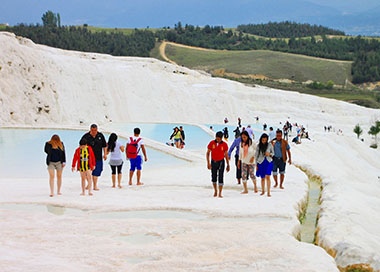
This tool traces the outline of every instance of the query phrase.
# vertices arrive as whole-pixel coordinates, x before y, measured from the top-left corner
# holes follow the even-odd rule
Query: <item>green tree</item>
[[[326,86],[325,85],[326,89],[332,90],[330,89],[333,89],[334,85],[334,82],[332,80],[328,80],[330,81],[327,81]]]
[[[357,136],[358,140],[360,136],[363,132],[363,131],[359,124],[358,124],[354,127],[353,131]]]
[[[371,126],[369,132],[368,130],[368,134],[373,135],[371,136],[375,136],[375,141],[377,145],[377,134],[380,133],[380,121],[376,121],[375,124],[376,125]]]
[[[61,26],[60,25],[60,15],[58,14],[56,14],[51,11],[46,11],[48,12],[44,13],[41,19],[42,19],[43,25],[45,27],[53,27],[53,28]]]

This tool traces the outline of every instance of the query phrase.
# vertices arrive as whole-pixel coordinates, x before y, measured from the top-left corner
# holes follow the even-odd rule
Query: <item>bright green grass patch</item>
[[[194,69],[199,69],[209,71],[217,69],[225,69],[226,72],[240,74],[259,74],[264,75],[272,79],[291,79],[300,82],[304,82],[308,80],[318,81],[324,83],[331,80],[336,84],[343,85],[347,80],[351,80],[351,62],[347,61],[339,61],[316,58],[293,54],[263,50],[239,51],[215,50],[200,50],[170,45],[166,46],[166,55],[178,64]]]

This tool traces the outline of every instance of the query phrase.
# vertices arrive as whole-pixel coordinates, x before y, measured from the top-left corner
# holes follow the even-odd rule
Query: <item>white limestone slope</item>
[[[372,138],[363,134],[364,142],[358,141],[352,131],[358,122],[366,133],[375,120],[380,120],[380,111],[361,107],[347,103],[295,93],[261,87],[247,87],[239,83],[211,77],[202,73],[149,58],[115,57],[100,54],[65,51],[35,44],[26,39],[16,37],[12,34],[0,32],[0,126],[77,127],[97,123],[105,129],[110,122],[176,122],[204,124],[221,123],[224,117],[234,120],[239,116],[245,124],[254,123],[254,116],[259,116],[261,121],[275,126],[287,120],[305,125],[310,133],[311,141],[304,140],[301,145],[292,145],[293,162],[322,177],[324,187],[318,230],[318,241],[335,259],[336,264],[342,268],[354,264],[369,264],[376,270],[380,270],[380,238],[377,229],[380,222],[379,204],[380,184],[380,151],[369,148]],[[289,167],[288,184],[285,190],[269,200],[256,200],[263,205],[254,211],[239,208],[246,201],[238,195],[232,197],[234,190],[214,208],[208,206],[208,212],[222,212],[233,206],[232,212],[253,216],[265,211],[281,219],[281,211],[290,214],[290,222],[281,223],[285,230],[274,237],[269,234],[276,229],[268,222],[253,227],[260,237],[258,249],[238,242],[240,233],[233,236],[231,226],[223,222],[229,231],[218,230],[235,242],[229,245],[244,254],[246,249],[260,251],[255,256],[261,260],[255,271],[266,271],[265,257],[275,262],[271,267],[277,271],[286,271],[290,269],[287,263],[291,262],[302,271],[333,271],[334,264],[326,253],[318,248],[292,240],[291,236],[297,227],[296,212],[293,208],[277,211],[281,205],[297,205],[305,196],[304,178],[295,167]],[[162,268],[181,264],[180,269],[206,264],[215,269],[237,269],[240,265],[231,265],[233,258],[221,266],[191,256],[196,250],[196,244],[190,244],[185,250],[189,256],[188,263],[173,259],[160,262]],[[204,210],[204,203],[213,206],[214,202],[210,202],[191,189],[186,196],[190,198],[183,202],[178,199],[180,208],[185,209],[194,197],[200,203],[191,205],[189,209]],[[12,202],[17,198],[27,202],[44,202],[42,195],[35,199],[28,195],[19,195],[13,191],[15,185],[10,185],[3,193],[4,201]],[[171,169],[177,174],[184,172],[190,177],[195,176],[204,180],[209,178],[203,163],[195,163],[192,169]],[[157,191],[147,186],[143,195],[153,203],[148,202],[147,209],[154,205],[157,194],[161,204],[170,197],[167,192]],[[0,255],[12,264],[10,251],[17,256],[28,255],[10,241]],[[17,230],[24,227],[25,222],[5,211],[3,226],[18,225]],[[173,185],[165,179],[171,172],[151,173],[146,174],[162,186]],[[324,125],[332,125],[335,130],[342,129],[343,135],[324,133]],[[72,270],[75,265],[83,265],[83,271],[92,270],[76,259],[71,268],[69,264],[59,264]],[[181,244],[194,240],[194,234],[178,238]],[[231,253],[217,250],[215,256],[210,253],[206,258],[217,259],[222,255]],[[170,223],[181,224],[177,222],[167,222],[167,226],[157,232],[166,237]],[[113,206],[122,205],[122,198],[115,198],[108,205]],[[165,240],[165,249],[169,253],[175,243]],[[224,246],[217,243],[204,246],[214,249]],[[65,205],[76,199],[76,195],[63,200]],[[67,239],[83,239],[69,234],[62,234]],[[206,224],[199,229],[211,236]],[[242,266],[255,267],[244,258]],[[151,263],[147,262],[140,266],[149,271]],[[102,244],[108,239],[98,236],[97,241]],[[103,202],[109,200],[99,194],[98,199]],[[297,193],[293,199],[289,197],[294,189]],[[99,253],[102,249],[98,244],[94,249]],[[75,254],[83,253],[78,247]],[[57,219],[51,219],[51,223],[56,224]],[[270,256],[271,249],[276,257]],[[12,183],[8,180],[1,185]],[[233,181],[233,173],[228,176]],[[197,190],[210,190],[201,187]],[[73,256],[66,251],[68,258]],[[142,196],[131,195],[137,199]],[[171,207],[178,205],[172,202]],[[205,239],[204,235],[195,231]],[[286,254],[280,258],[281,252]]]

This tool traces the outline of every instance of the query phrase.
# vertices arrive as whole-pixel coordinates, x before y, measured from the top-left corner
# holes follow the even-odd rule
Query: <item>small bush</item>
[[[378,147],[377,143],[373,143],[375,144],[371,144],[370,147],[375,149],[379,148]]]

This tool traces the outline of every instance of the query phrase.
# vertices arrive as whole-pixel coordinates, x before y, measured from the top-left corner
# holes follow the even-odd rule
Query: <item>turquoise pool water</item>
[[[79,140],[87,130],[35,129],[12,129],[0,128],[0,177],[23,178],[27,177],[34,178],[46,177],[47,173],[46,169],[44,148],[45,142],[49,140],[53,134],[58,134],[65,145],[68,166],[64,172],[64,176],[73,177],[77,177],[77,173],[72,173],[70,167],[73,154],[78,145]],[[164,143],[168,142],[174,127],[182,124],[132,124],[134,123],[120,124],[111,124],[106,127],[108,131],[124,135],[132,135],[135,127],[141,128],[141,136],[147,138]],[[206,151],[207,143],[214,138],[206,131],[198,126],[192,125],[183,125],[186,136],[186,150]],[[147,147],[149,167],[159,167],[164,165],[182,164],[187,162],[174,157]],[[237,126],[228,126],[230,136],[229,145],[235,137],[233,131]],[[252,125],[255,132],[255,137],[257,140],[261,133],[259,126]],[[222,125],[212,125],[215,131],[221,130],[226,126]],[[108,162],[105,162],[104,168],[105,170],[104,174],[109,174]],[[127,139],[120,137],[120,140],[124,145]],[[110,134],[104,132],[107,141]],[[204,125],[207,128],[211,125]]]
[[[66,159],[68,164],[63,173],[65,177],[78,177],[78,172],[71,173],[71,165],[72,157],[80,139],[86,131],[69,130],[27,129],[0,129],[0,178],[36,178],[47,177],[48,174],[46,169],[44,147],[46,141],[49,141],[53,134],[58,134],[65,145],[66,151]],[[163,165],[171,165],[187,163],[181,160],[167,154],[148,148],[147,149],[149,167],[159,167]],[[104,174],[110,174],[110,170],[108,164],[108,160],[104,164]],[[107,140],[109,135],[104,133]],[[127,140],[121,138],[122,143]]]

